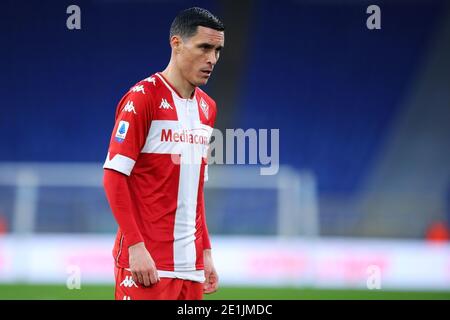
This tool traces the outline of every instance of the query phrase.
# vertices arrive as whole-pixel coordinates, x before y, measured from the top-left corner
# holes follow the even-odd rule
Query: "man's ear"
[[[171,37],[170,42],[171,47],[174,52],[179,53],[181,49],[183,43],[182,38],[177,35],[175,35]]]

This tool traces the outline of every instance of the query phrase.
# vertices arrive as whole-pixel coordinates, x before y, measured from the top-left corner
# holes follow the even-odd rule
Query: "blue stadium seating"
[[[354,192],[373,162],[390,126],[409,90],[439,21],[443,1],[431,1],[409,6],[402,2],[382,4],[382,30],[370,31],[365,27],[367,4],[351,2],[347,5],[318,4],[312,1],[265,1],[256,2],[247,56],[243,57],[247,63],[242,73],[239,104],[235,121],[237,128],[281,128],[281,162],[300,168],[310,168],[317,174],[320,191]],[[0,125],[4,133],[0,161],[104,161],[117,101],[134,82],[165,66],[169,53],[167,30],[175,12],[192,4],[188,2],[104,2],[79,1],[82,12],[82,31],[68,31],[65,25],[67,2],[23,2],[7,1],[2,4],[3,14],[0,30],[5,46],[0,55],[2,73],[0,93],[3,99]],[[217,4],[209,1],[196,1],[216,12]]]

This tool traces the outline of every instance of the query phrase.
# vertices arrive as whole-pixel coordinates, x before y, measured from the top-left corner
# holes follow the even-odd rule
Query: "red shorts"
[[[160,278],[160,281],[153,285],[146,287],[133,281],[131,272],[123,268],[119,268],[115,267],[115,299],[118,300],[203,300],[203,283],[193,281],[174,278]]]

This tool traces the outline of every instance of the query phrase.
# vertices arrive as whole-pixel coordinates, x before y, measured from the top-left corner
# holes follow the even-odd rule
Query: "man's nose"
[[[212,52],[208,54],[208,58],[207,62],[213,65],[211,66],[214,66],[217,62],[218,59],[215,51],[212,51]]]

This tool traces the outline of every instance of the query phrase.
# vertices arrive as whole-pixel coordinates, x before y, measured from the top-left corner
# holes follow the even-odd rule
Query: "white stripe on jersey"
[[[198,138],[204,138],[209,141],[213,130],[211,127],[200,123],[195,124],[194,130],[183,128],[179,121],[175,120],[153,120],[150,127],[146,142],[140,153],[176,154],[182,154],[183,150],[187,148],[186,144],[190,144],[189,148],[196,147],[195,153],[200,152],[204,158],[207,156],[208,146],[200,143],[195,144],[174,142],[174,134],[184,133],[192,134]],[[165,138],[165,142],[161,140]],[[171,142],[169,138],[173,139]]]
[[[187,271],[181,272],[170,271],[162,270],[157,270],[158,274],[160,278],[175,278],[194,281],[203,283],[205,281],[205,277],[204,270]],[[129,268],[125,268],[125,270],[131,273],[131,269]]]
[[[179,184],[176,215],[175,215],[174,238],[174,271],[195,270],[196,258],[197,257],[195,243],[197,196],[198,190],[203,145],[188,144],[185,142],[181,158]],[[172,94],[176,107],[178,119],[183,128],[181,129],[197,129],[200,125],[200,119],[198,111],[198,107],[196,99],[186,101],[178,98],[176,94]]]
[[[132,159],[127,157],[120,154],[116,154],[111,160],[109,159],[110,155],[110,153],[108,152],[103,168],[108,169],[112,169],[120,172],[129,176],[136,162]]]

